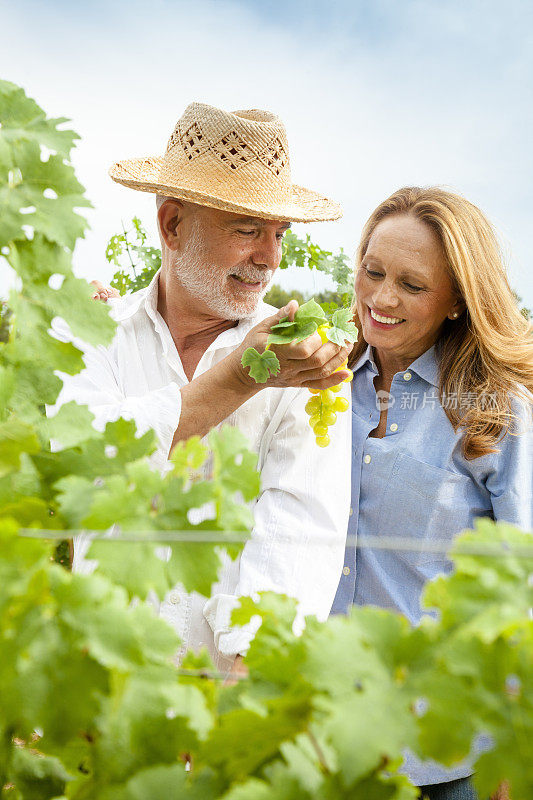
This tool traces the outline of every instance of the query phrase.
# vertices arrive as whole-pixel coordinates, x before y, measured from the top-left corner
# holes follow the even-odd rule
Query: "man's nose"
[[[251,257],[254,264],[258,266],[264,266],[275,271],[280,264],[282,253],[281,242],[277,235],[264,232],[255,241]]]

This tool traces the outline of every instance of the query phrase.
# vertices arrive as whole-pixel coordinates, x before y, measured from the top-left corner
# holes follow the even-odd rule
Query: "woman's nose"
[[[398,304],[398,296],[393,286],[387,282],[383,282],[377,287],[373,293],[373,301],[376,308],[383,310],[387,310],[387,308],[395,308]]]

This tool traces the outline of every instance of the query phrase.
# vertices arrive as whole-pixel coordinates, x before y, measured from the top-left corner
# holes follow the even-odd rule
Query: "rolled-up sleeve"
[[[285,390],[284,406],[276,422],[261,469],[261,493],[254,509],[254,530],[241,555],[238,582],[232,594],[217,593],[206,603],[204,614],[214,633],[215,645],[223,655],[229,656],[246,651],[256,626],[245,629],[230,629],[229,618],[238,596],[253,596],[267,590],[288,595],[298,600],[297,627],[302,627],[304,616],[312,614],[324,621],[329,614],[342,570],[349,509],[351,474],[351,445],[350,412],[339,413],[337,421],[330,431],[331,443],[327,448],[318,448],[303,407],[309,395],[306,390]]]

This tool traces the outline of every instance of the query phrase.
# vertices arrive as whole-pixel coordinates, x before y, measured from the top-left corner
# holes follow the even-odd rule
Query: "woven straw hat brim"
[[[210,192],[197,191],[185,186],[180,186],[179,177],[174,185],[167,185],[160,182],[164,157],[147,157],[116,162],[109,170],[109,175],[114,181],[135,190],[159,194],[234,213],[247,213],[259,218],[296,222],[330,221],[339,219],[343,213],[342,206],[318,193],[297,185],[292,184],[292,196],[288,202],[277,202],[273,198],[267,209],[263,203],[255,204],[251,198],[228,199]]]

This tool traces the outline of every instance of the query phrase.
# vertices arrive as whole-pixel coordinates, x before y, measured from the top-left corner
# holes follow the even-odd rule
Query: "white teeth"
[[[370,313],[372,318],[377,321],[381,323],[393,325],[391,324],[397,324],[404,321],[403,319],[390,317],[386,317],[379,315],[370,308]]]

